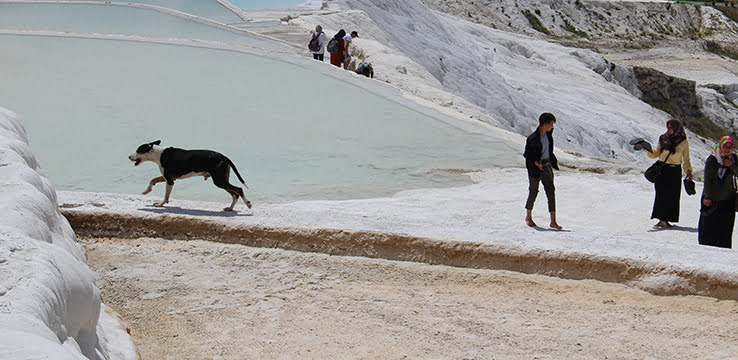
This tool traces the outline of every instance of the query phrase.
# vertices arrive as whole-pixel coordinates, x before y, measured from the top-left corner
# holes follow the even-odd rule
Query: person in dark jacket
[[[346,34],[344,29],[340,29],[338,33],[335,34],[333,38],[337,41],[339,46],[338,51],[334,53],[330,53],[330,63],[338,67],[341,67],[343,63],[343,55],[346,49],[344,45],[344,41],[343,39]]]
[[[550,215],[550,228],[560,230],[563,228],[556,222],[555,191],[553,169],[559,170],[557,160],[554,154],[554,145],[552,133],[556,119],[554,115],[550,113],[542,113],[539,118],[539,127],[526,139],[526,145],[524,154],[529,181],[529,193],[525,207],[527,211],[525,222],[528,226],[533,227],[537,226],[532,218],[532,211],[534,203],[538,193],[539,185],[542,181],[548,202],[548,208]]]
[[[734,140],[729,136],[723,136],[713,152],[705,161],[704,186],[702,196],[702,205],[698,228],[698,244],[727,248],[732,248],[732,236],[735,218],[735,199],[736,195],[735,178],[738,172],[737,156],[733,154],[734,146]]]

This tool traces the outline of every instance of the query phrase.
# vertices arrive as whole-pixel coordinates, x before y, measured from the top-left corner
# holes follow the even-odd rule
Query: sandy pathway
[[[185,359],[364,358],[387,359],[417,358],[530,359],[622,359],[645,358],[670,359],[738,359],[738,302],[701,297],[660,297],[619,285],[588,281],[574,281],[502,271],[479,270],[285,251],[199,241],[175,241],[156,239],[81,239],[105,302],[119,312],[132,328],[132,333],[143,359]]]

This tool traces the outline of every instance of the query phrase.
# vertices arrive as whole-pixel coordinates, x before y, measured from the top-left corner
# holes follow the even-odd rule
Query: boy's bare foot
[[[526,218],[525,221],[526,225],[530,227],[535,227],[537,226],[533,220],[529,218]]]
[[[562,230],[563,228],[561,226],[556,223],[552,223],[548,226],[550,226],[550,228],[558,230]]]

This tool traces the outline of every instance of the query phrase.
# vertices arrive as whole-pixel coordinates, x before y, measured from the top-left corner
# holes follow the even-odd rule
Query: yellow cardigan
[[[683,163],[683,168],[685,172],[692,172],[692,168],[690,160],[689,147],[688,141],[686,139],[676,146],[674,153],[670,155],[669,151],[662,151],[660,144],[658,145],[657,149],[653,152],[646,151],[649,157],[654,158],[659,157],[659,160],[664,161],[668,164],[676,165],[680,165]]]

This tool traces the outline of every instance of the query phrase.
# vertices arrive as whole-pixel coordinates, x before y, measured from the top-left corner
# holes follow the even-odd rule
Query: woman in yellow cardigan
[[[679,121],[672,119],[667,122],[667,132],[660,136],[658,146],[653,152],[644,149],[650,158],[657,158],[666,164],[660,176],[655,183],[655,198],[651,218],[659,219],[658,223],[654,225],[655,229],[669,228],[674,226],[668,222],[679,222],[682,164],[688,180],[692,180],[692,169],[689,152],[689,146],[684,129]]]

